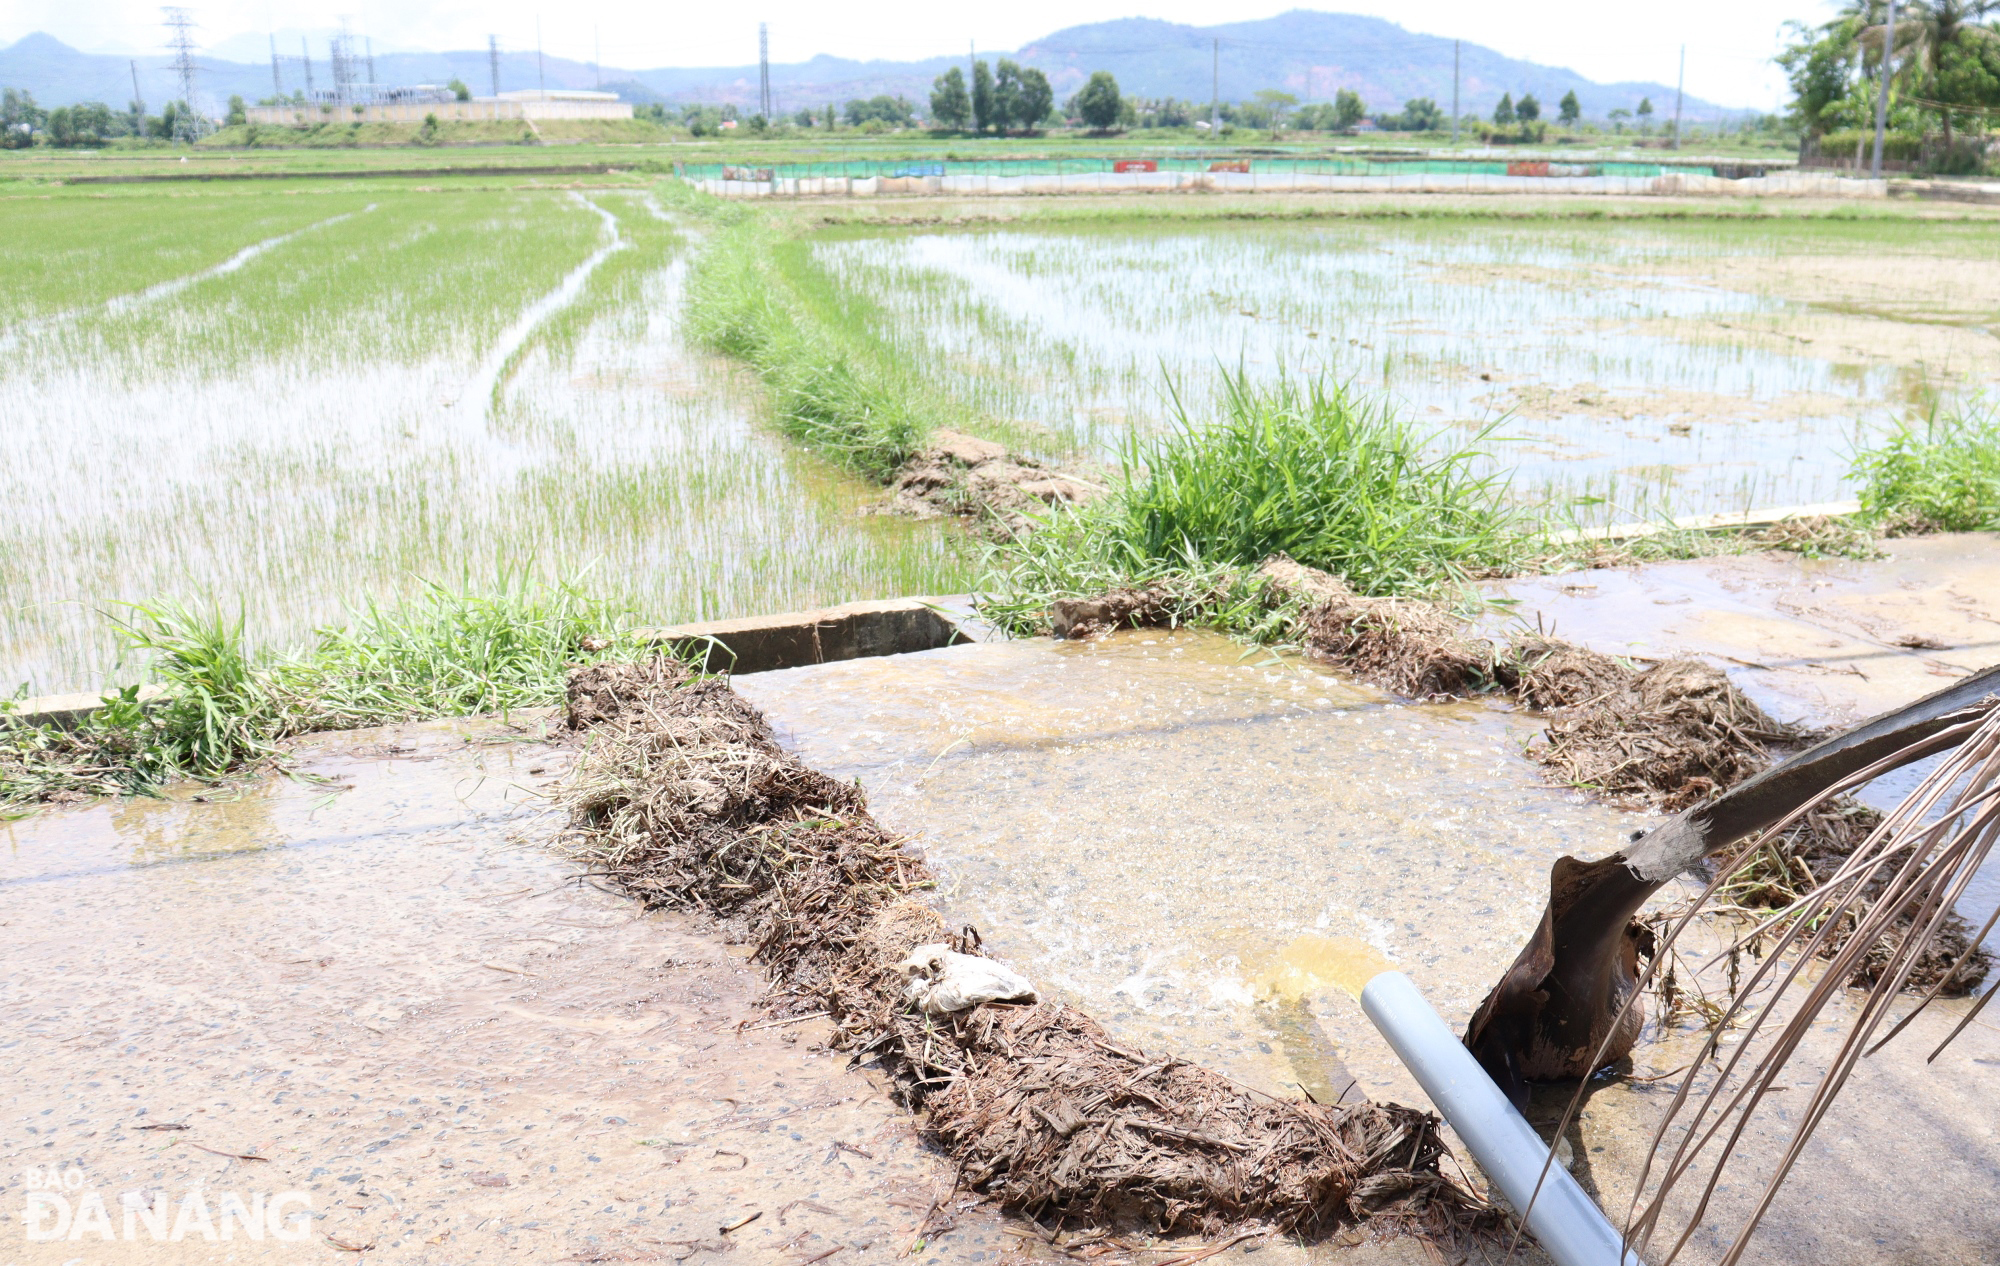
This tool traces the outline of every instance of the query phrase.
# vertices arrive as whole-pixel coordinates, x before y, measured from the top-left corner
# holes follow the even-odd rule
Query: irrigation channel
[[[1072,1261],[1020,1221],[964,1195],[874,1073],[843,1071],[822,1018],[774,1026],[756,1006],[759,979],[705,924],[572,881],[545,798],[577,753],[539,712],[312,737],[297,748],[298,779],[194,786],[0,824],[0,997],[14,1108],[0,1125],[10,1217],[28,1197],[26,1167],[78,1169],[113,1208],[200,1188],[310,1192],[325,1247],[394,1261],[585,1260],[955,1261]],[[663,622],[967,588],[977,563],[954,528],[863,512],[881,492],[775,435],[757,383],[683,337],[688,228],[641,191],[321,194],[126,290],[10,297],[0,439],[0,663],[38,692],[97,685],[124,672],[102,611],[123,600],[241,603],[255,640],[280,642],[428,575],[590,574]],[[1409,705],[1312,661],[1199,631],[1130,630],[1081,642],[1001,638],[972,621],[967,645],[742,676],[734,684],[805,764],[861,788],[875,817],[929,856],[940,914],[1129,1047],[1181,1054],[1264,1094],[1424,1104],[1423,1093],[1335,981],[1344,937],[1400,963],[1458,1030],[1539,915],[1558,856],[1600,856],[1652,820],[1553,786],[1521,754],[1541,722],[1498,701]],[[1060,462],[1104,462],[1166,417],[1163,380],[1200,403],[1222,369],[1332,373],[1446,430],[1497,428],[1520,495],[1586,503],[1579,515],[1827,499],[1844,494],[1842,445],[2000,373],[1986,324],[2000,296],[1980,235],[1957,227],[1379,223],[1340,226],[1160,225],[825,233],[808,256],[843,292],[881,315],[877,335],[1022,450]],[[2000,552],[1989,535],[1898,541],[1874,562],[1761,556],[1488,583],[1513,615],[1622,656],[1704,655],[1781,720],[1838,726],[1994,661]],[[1982,1115],[2000,1031],[1980,1021],[1930,1067],[1917,1060],[1971,1005],[1947,1000],[1860,1073],[1765,1222],[1758,1262],[1979,1262],[2000,1256],[2000,1139]],[[1624,1208],[1659,1113],[1705,1030],[1690,1010],[1647,1026],[1628,1073],[1600,1080],[1565,1136],[1564,1163],[1614,1216]],[[1210,1261],[1428,1262],[1412,1239],[1241,1242]],[[1725,1186],[1682,1261],[1714,1262],[1761,1185],[1754,1164]],[[1718,993],[1723,943],[1711,933],[1681,947]],[[1781,1094],[1750,1140],[1769,1155],[1792,1127]],[[71,1262],[69,1242],[8,1244],[23,1262]],[[1978,884],[1960,904],[1976,924],[2000,901],[2000,884]],[[237,1244],[244,1260],[294,1261],[294,1245]],[[1548,1127],[1567,1095],[1549,1090],[1528,1111]],[[1803,1064],[1827,1059],[1831,1031],[1810,1035]]]

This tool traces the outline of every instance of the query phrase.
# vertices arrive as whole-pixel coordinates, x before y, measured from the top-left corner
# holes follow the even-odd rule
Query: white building
[[[246,109],[247,122],[264,125],[299,126],[332,122],[420,122],[433,115],[441,122],[552,119],[632,119],[633,106],[609,92],[561,89],[530,89],[502,93],[495,97],[477,97],[467,101],[387,101],[369,104],[340,105],[330,102],[276,106],[251,106]]]

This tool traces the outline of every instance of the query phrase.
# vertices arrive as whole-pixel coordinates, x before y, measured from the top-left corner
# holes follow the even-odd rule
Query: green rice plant
[[[1123,482],[1110,496],[1078,510],[1053,514],[1040,530],[996,547],[987,583],[994,596],[985,611],[1008,627],[1036,627],[1050,601],[1123,587],[1161,587],[1176,617],[1256,635],[1266,619],[1246,572],[1278,553],[1339,575],[1359,592],[1378,595],[1440,592],[1478,573],[1511,567],[1527,552],[1524,528],[1507,504],[1504,478],[1479,472],[1483,455],[1475,443],[1441,449],[1400,422],[1385,406],[1358,398],[1323,378],[1285,377],[1260,385],[1239,371],[1225,373],[1218,417],[1203,425],[1190,420],[1178,392],[1172,393],[1174,428],[1160,437],[1127,443]]]
[[[1971,409],[1940,417],[1933,413],[1921,431],[1905,425],[1878,446],[1857,452],[1854,461],[1854,476],[1861,486],[1860,498],[1864,517],[1895,533],[2000,530],[2000,416],[1975,401]]]
[[[867,475],[884,480],[913,457],[944,412],[932,392],[904,367],[891,362],[868,337],[869,322],[856,297],[844,294],[812,265],[803,242],[787,238],[766,220],[746,218],[721,230],[693,268],[688,283],[688,331],[701,343],[749,363],[771,390],[773,412],[782,430]]]

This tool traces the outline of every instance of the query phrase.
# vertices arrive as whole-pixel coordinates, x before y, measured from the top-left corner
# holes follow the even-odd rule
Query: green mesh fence
[[[768,180],[954,177],[1062,177],[1151,170],[1163,173],[1233,172],[1254,175],[1396,176],[1457,175],[1552,177],[1655,177],[1670,173],[1713,176],[1713,167],[1618,161],[1575,163],[1539,159],[1507,160],[1239,157],[1196,156],[1147,159],[1096,157],[1049,159],[935,160],[860,160],[762,165],[710,163],[675,163],[675,173],[689,180]]]

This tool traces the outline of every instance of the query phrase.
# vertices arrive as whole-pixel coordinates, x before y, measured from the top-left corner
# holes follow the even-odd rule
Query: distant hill
[[[1206,102],[1216,70],[1223,100],[1243,100],[1264,89],[1280,89],[1305,100],[1327,100],[1339,87],[1357,90],[1372,111],[1392,112],[1412,97],[1429,97],[1450,109],[1453,41],[1414,33],[1382,19],[1297,9],[1266,20],[1197,27],[1138,17],[1063,29],[1011,53],[981,52],[982,57],[1010,56],[1047,72],[1060,100],[1077,89],[1094,69],[1110,70],[1128,94]],[[602,86],[634,101],[756,103],[758,67],[605,69],[550,56],[538,63],[534,52],[502,51],[501,88]],[[1672,111],[1673,87],[1655,82],[1598,84],[1575,71],[1511,58],[1469,42],[1461,47],[1461,110],[1487,114],[1503,93],[1535,93],[1550,116],[1564,92],[1575,91],[1587,118],[1649,98],[1663,117]],[[805,62],[772,64],[770,77],[782,112],[881,94],[904,95],[924,108],[932,80],[962,56],[891,63],[819,56]],[[127,58],[83,53],[37,32],[0,51],[0,85],[28,89],[46,106],[98,99],[121,107],[131,97],[131,69]],[[492,89],[487,52],[479,49],[437,53],[385,53],[375,56],[376,78],[384,84],[441,83],[458,76],[482,94]],[[253,100],[273,91],[269,64],[203,59],[202,93],[219,102],[236,93]],[[178,94],[164,56],[137,58],[141,90],[152,107]],[[286,92],[305,86],[297,51],[280,44],[280,73]],[[1689,96],[1684,113],[1690,121],[1711,120],[1732,111]],[[314,44],[316,82],[326,83],[325,44]],[[234,50],[247,47],[240,37],[224,42]]]

